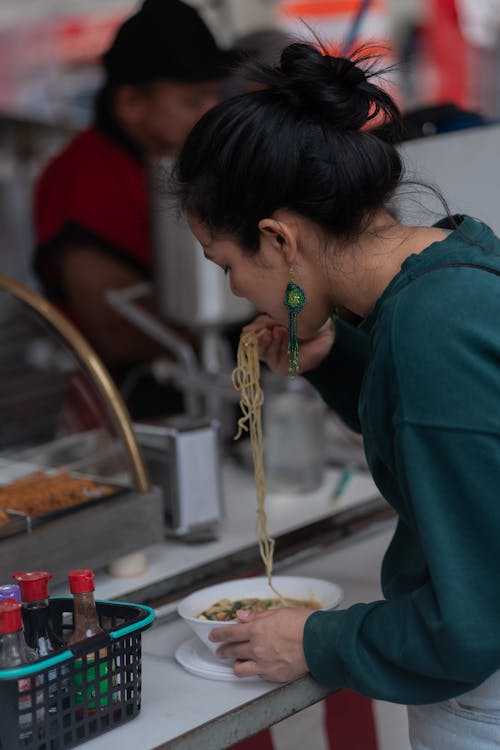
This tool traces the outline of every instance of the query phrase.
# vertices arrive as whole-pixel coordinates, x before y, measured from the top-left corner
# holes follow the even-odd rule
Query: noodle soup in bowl
[[[270,587],[266,577],[254,577],[223,582],[195,591],[179,602],[177,609],[179,615],[189,626],[210,651],[214,655],[221,644],[211,642],[208,637],[210,632],[217,627],[238,624],[238,619],[226,619],[226,617],[234,618],[236,609],[252,609],[256,611],[264,611],[278,607],[279,597]],[[326,610],[336,608],[343,598],[343,590],[336,584],[326,580],[296,576],[273,576],[273,586],[286,601],[286,606],[302,606],[317,610]]]

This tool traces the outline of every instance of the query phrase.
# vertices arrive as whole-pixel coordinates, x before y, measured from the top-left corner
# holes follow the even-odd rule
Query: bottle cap
[[[13,600],[17,602],[21,601],[20,587],[16,584],[6,584],[4,585],[0,585],[0,602],[2,601]]]
[[[94,574],[92,570],[84,569],[77,570],[69,571],[68,575],[71,593],[81,593],[94,591],[95,588],[94,583]]]
[[[22,629],[21,609],[21,605],[19,602],[9,601],[0,602],[0,634],[16,632]]]
[[[11,575],[19,584],[21,593],[21,600],[24,602],[31,602],[49,598],[48,582],[52,577],[51,573],[40,571],[28,572],[16,572]]]

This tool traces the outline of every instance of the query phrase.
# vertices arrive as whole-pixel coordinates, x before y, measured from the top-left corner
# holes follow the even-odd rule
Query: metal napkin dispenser
[[[152,483],[161,487],[163,491],[166,523],[171,533],[191,541],[202,541],[215,538],[223,512],[223,506],[219,438],[219,424],[217,420],[180,415],[168,419],[162,424],[135,423],[134,428]]]

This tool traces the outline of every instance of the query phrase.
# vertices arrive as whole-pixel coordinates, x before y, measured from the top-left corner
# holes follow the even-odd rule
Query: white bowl
[[[244,598],[276,598],[276,594],[270,588],[266,577],[253,577],[222,582],[196,591],[179,602],[177,609],[179,616],[185,621],[213,654],[221,644],[211,642],[208,638],[209,633],[216,627],[236,624],[238,621],[220,622],[209,620],[198,619],[198,615],[219,600],[225,598],[233,601]],[[321,609],[331,609],[337,606],[343,598],[343,592],[340,586],[330,581],[307,577],[293,576],[273,576],[273,585],[282,596],[300,600],[314,600],[321,604]]]

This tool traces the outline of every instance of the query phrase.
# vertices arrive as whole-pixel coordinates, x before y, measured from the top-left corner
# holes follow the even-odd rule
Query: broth
[[[221,599],[208,608],[197,615],[197,619],[224,622],[232,621],[236,620],[236,612],[239,610],[245,610],[257,614],[268,610],[289,607],[304,607],[312,610],[316,610],[320,609],[322,605],[317,601],[313,599],[294,599],[285,597],[285,599],[281,600],[277,598],[249,598],[237,600]]]

